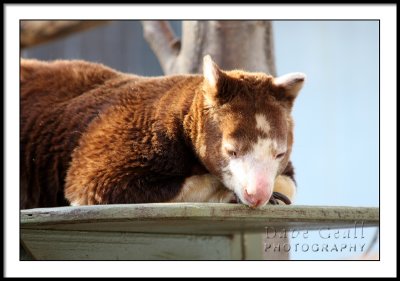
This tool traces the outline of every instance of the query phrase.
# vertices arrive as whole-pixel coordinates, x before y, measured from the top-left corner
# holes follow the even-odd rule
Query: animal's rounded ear
[[[278,89],[282,90],[284,96],[282,98],[289,101],[293,102],[296,97],[303,86],[304,83],[306,79],[306,75],[303,73],[297,72],[295,73],[291,73],[275,78],[274,77],[273,83]]]
[[[218,79],[220,78],[221,72],[219,68],[216,63],[212,60],[210,55],[206,55],[203,59],[203,73],[205,80],[208,84],[211,87],[216,89],[217,87]]]

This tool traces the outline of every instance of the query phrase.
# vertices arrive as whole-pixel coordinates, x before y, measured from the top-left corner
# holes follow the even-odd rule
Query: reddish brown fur
[[[198,173],[210,172],[218,177],[225,158],[220,152],[222,134],[229,134],[246,137],[249,143],[255,141],[257,134],[246,134],[255,126],[254,113],[268,108],[273,129],[272,133],[286,140],[290,148],[293,141],[290,111],[293,100],[286,97],[282,100],[279,89],[272,88],[270,76],[250,75],[239,71],[227,72],[218,83],[218,94],[208,90],[202,75],[183,75],[149,78],[120,73],[101,65],[80,61],[57,61],[49,63],[32,60],[21,60],[21,208],[61,206],[69,203],[92,204],[167,202],[177,196],[185,178]],[[222,115],[232,115],[231,120],[241,120],[238,125],[224,124],[227,130],[223,132],[216,120]],[[218,106],[210,106],[205,103],[204,91],[218,101]],[[290,158],[288,153],[281,171],[293,177],[292,165],[283,171]],[[199,156],[202,144],[206,147],[205,155]],[[249,110],[253,110],[251,116],[245,113]]]
[[[221,174],[221,169],[225,166],[227,159],[226,155],[220,155],[221,145],[223,137],[228,137],[239,140],[238,154],[245,154],[251,147],[257,141],[258,137],[268,137],[287,142],[288,152],[282,162],[281,168],[279,172],[282,173],[288,163],[293,143],[293,121],[290,114],[294,98],[289,98],[284,94],[284,90],[273,86],[272,77],[262,73],[250,73],[236,70],[234,71],[220,72],[217,92],[214,92],[210,89],[206,87],[205,92],[209,95],[214,95],[215,105],[210,108],[205,107],[202,101],[198,103],[194,125],[204,128],[201,133],[195,130],[197,136],[191,136],[191,139],[196,139],[196,147],[198,148],[204,145],[208,148],[206,155],[202,161],[210,172],[217,176]],[[261,113],[265,115],[270,123],[271,129],[268,135],[261,131],[256,129],[255,113]]]

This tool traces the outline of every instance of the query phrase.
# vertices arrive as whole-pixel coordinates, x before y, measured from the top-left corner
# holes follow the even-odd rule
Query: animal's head
[[[201,133],[197,143],[200,158],[208,170],[219,178],[227,188],[233,190],[239,199],[247,205],[258,207],[267,203],[272,195],[275,179],[285,168],[289,160],[293,141],[293,124],[291,113],[293,103],[301,88],[305,79],[305,75],[301,73],[293,73],[276,78],[262,73],[252,73],[240,71],[222,71],[207,55],[204,59],[203,72],[203,122],[200,129]]]

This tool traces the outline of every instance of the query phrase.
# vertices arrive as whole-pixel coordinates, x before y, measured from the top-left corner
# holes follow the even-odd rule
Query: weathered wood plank
[[[233,236],[199,236],[201,235],[152,234],[109,232],[56,231],[56,230],[26,230],[21,233],[25,248],[33,254],[35,260],[222,260],[241,259],[240,241],[235,240]]]
[[[247,234],[243,234],[243,240],[242,244],[243,250],[243,259],[246,260],[263,260],[264,252],[264,238],[265,234],[263,233],[245,233]],[[281,259],[289,260],[289,256],[288,253],[281,252]],[[279,243],[278,240],[277,243]]]
[[[21,210],[21,229],[42,229],[65,230],[94,231],[118,231],[125,232],[158,233],[225,235],[239,233],[264,232],[267,226],[302,229],[314,229],[324,227],[341,228],[354,226],[355,222],[362,222],[365,227],[379,225],[379,209],[366,207],[337,207],[315,206],[268,206],[258,209],[252,209],[246,206],[238,204],[202,203],[158,203],[156,204],[141,204],[90,206]]]

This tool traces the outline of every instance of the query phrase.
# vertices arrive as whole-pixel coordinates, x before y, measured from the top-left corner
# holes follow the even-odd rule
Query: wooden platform
[[[109,205],[21,210],[21,236],[23,248],[31,258],[43,260],[109,260],[120,259],[124,260],[173,259],[177,260],[186,259],[194,260],[201,259],[213,260],[226,259],[263,259],[262,237],[267,227],[278,229],[298,229],[339,228],[354,227],[355,223],[361,223],[366,227],[379,225],[379,209],[362,207],[290,206],[269,205],[259,209],[252,209],[246,206],[237,204],[189,203],[170,203],[164,204]]]

